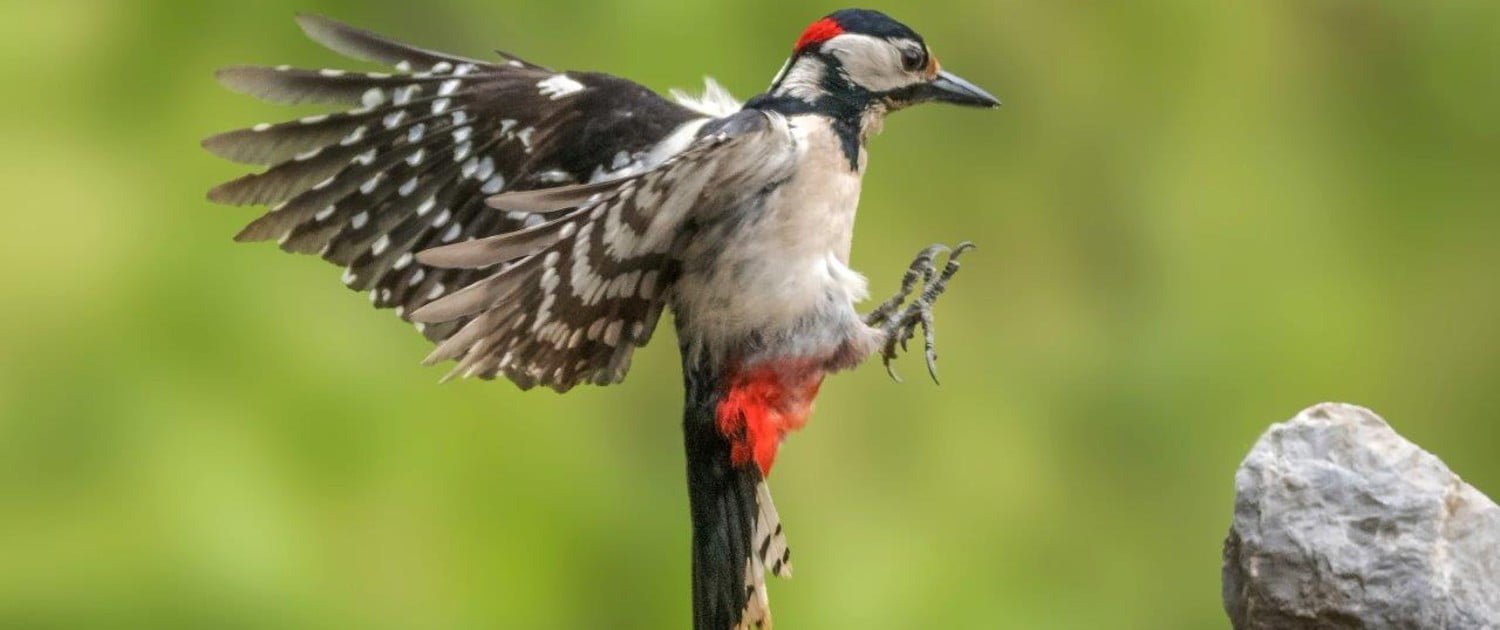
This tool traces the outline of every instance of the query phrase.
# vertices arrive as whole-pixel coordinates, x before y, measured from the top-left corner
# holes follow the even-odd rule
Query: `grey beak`
[[[921,95],[928,100],[972,107],[997,108],[1002,104],[999,99],[964,79],[946,71],[940,71],[937,77],[925,85]]]

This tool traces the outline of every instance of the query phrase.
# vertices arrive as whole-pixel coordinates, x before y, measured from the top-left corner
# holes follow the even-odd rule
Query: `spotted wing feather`
[[[266,205],[271,209],[240,232],[237,241],[276,240],[286,251],[315,254],[346,269],[343,282],[351,288],[369,292],[376,307],[394,307],[404,317],[426,303],[493,273],[493,269],[435,267],[417,262],[415,252],[439,246],[525,230],[542,223],[544,218],[487,209],[483,199],[497,193],[584,182],[633,162],[683,123],[699,116],[629,81],[597,73],[560,73],[508,56],[494,63],[413,47],[318,16],[299,16],[298,21],[310,38],[346,56],[393,66],[392,72],[376,73],[241,66],[220,71],[217,78],[230,89],[274,102],[342,105],[350,109],[277,124],[265,124],[213,136],[202,143],[211,152],[232,161],[268,167],[212,189],[209,199],[231,205]],[[467,321],[463,319],[420,327],[434,341],[444,340]]]

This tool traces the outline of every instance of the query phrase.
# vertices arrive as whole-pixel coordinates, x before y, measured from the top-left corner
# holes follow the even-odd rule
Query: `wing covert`
[[[524,207],[547,220],[529,229],[423,251],[416,258],[424,264],[493,270],[486,277],[411,314],[414,321],[436,324],[456,320],[468,322],[430,355],[428,362],[457,361],[453,376],[490,378],[503,374],[524,388],[542,384],[562,391],[582,382],[608,385],[624,378],[632,351],[650,339],[681,267],[675,254],[692,234],[695,217],[735,206],[735,197],[752,194],[780,172],[766,156],[790,148],[787,131],[760,112],[747,112],[711,128],[688,149],[653,170],[619,180],[539,191],[502,194],[490,199],[489,204],[500,209]]]

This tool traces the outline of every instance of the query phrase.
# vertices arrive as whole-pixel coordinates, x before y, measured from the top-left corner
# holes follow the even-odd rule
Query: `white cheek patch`
[[[845,74],[854,84],[873,92],[883,92],[908,86],[924,80],[917,74],[904,70],[900,49],[890,41],[862,34],[844,33],[824,43],[822,50],[838,58]]]
[[[827,71],[827,65],[821,60],[813,56],[802,56],[792,65],[784,70],[777,84],[782,92],[804,101],[813,102],[823,95],[823,89],[822,80]]]

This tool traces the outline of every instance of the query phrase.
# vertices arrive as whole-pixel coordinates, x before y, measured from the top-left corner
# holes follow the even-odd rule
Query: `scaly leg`
[[[903,277],[900,289],[895,296],[880,305],[865,318],[865,324],[880,329],[884,334],[884,346],[881,351],[882,360],[892,378],[901,382],[890,361],[897,356],[897,348],[906,351],[908,341],[914,337],[918,326],[922,328],[924,340],[926,364],[930,375],[937,382],[933,308],[937,298],[945,291],[947,284],[959,269],[958,257],[976,246],[969,242],[963,242],[951,250],[944,245],[933,245],[920,252]],[[945,251],[950,251],[942,270],[938,271],[937,256]],[[915,290],[919,278],[924,288],[908,303]]]

